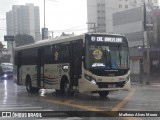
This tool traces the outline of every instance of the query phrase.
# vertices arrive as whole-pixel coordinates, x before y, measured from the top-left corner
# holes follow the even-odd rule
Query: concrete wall
[[[140,74],[140,62],[137,58],[137,60],[130,60],[130,66],[131,74]]]

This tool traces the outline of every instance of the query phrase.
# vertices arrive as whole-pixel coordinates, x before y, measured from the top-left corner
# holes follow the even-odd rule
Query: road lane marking
[[[68,117],[64,119],[60,118],[54,118],[54,120],[82,120],[84,118],[76,117]],[[39,119],[42,120],[53,120],[53,118],[46,118],[44,119]]]
[[[106,110],[96,108],[96,107],[89,106],[79,105],[71,103],[70,104],[70,100],[65,102],[58,101],[52,100],[41,99],[41,101],[44,101],[50,103],[63,105],[71,107],[76,108],[87,111],[90,111],[98,113],[103,114],[107,116],[113,116],[111,117],[116,116],[117,118],[117,113],[116,112],[112,112],[108,109],[109,110],[105,109]]]
[[[31,111],[36,112],[34,111],[38,112],[41,112],[46,111],[44,112],[48,112],[52,111],[50,112],[54,111],[51,109],[47,109],[41,108],[43,109],[32,109],[26,110],[28,109],[24,109],[21,111],[28,111],[33,112]]]
[[[122,120],[142,120],[142,119],[135,117],[125,117],[123,118],[121,117]]]
[[[124,101],[122,101],[115,106],[111,111],[120,111],[118,110],[124,107],[124,105],[126,105],[133,95],[135,93],[136,89],[131,89],[131,90],[127,96],[122,100]],[[143,120],[137,117],[119,117],[123,120]]]
[[[14,109],[12,110],[19,109],[41,109],[43,107],[32,107],[28,106],[30,107],[10,107],[4,108],[0,108],[0,110],[7,110]]]
[[[135,93],[136,89],[132,89],[129,93],[123,100],[124,101],[122,101],[115,106],[111,111],[117,111],[123,107],[124,107],[125,104],[130,100],[134,93]]]
[[[76,101],[76,99],[74,100],[69,100],[63,103],[72,103]]]
[[[10,104],[6,103],[8,104],[0,104],[0,107],[18,107],[31,106],[30,104],[23,104],[25,105],[21,104],[16,104],[18,103],[14,104]]]
[[[74,101],[76,101],[76,99],[65,101],[61,101],[51,100],[43,98],[39,97],[41,98],[38,100],[54,104],[58,104],[67,106],[80,109],[82,110],[91,111],[99,113],[105,114],[109,116],[115,116],[115,113],[119,111],[118,110],[124,106],[129,100],[133,95],[136,90],[137,89],[132,89],[129,93],[127,97],[123,99],[123,101],[121,102],[112,109],[112,111],[108,109],[107,111],[107,109],[103,110],[105,109],[100,109],[96,107],[88,106],[83,105],[73,104]],[[131,120],[129,118],[131,117],[126,118],[126,116],[125,119],[124,118],[124,117],[119,117],[124,120]],[[142,119],[135,118],[132,120],[140,120]],[[31,98],[36,100],[38,99],[36,98]],[[22,97],[20,98],[24,98],[26,97]]]
[[[94,111],[103,111],[105,110],[94,108],[96,107],[90,107],[81,105],[73,104],[69,102],[64,102],[52,100],[49,100],[43,99],[43,101],[51,103],[64,105],[77,108],[85,110]]]

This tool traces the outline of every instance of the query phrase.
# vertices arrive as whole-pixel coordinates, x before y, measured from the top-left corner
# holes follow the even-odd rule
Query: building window
[[[100,7],[100,4],[98,2],[97,7]]]
[[[105,17],[101,17],[101,20],[105,20]]]
[[[125,8],[128,8],[128,5],[125,5]]]
[[[120,3],[119,8],[122,8],[122,5]]]
[[[101,10],[101,13],[105,13],[105,11],[103,10]]]
[[[101,4],[101,6],[105,6],[105,4]]]

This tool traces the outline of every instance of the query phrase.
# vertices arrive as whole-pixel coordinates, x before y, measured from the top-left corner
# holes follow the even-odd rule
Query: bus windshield
[[[86,49],[86,68],[89,69],[96,69],[113,70],[128,69],[129,67],[129,57],[128,46],[127,42],[120,43],[106,42],[92,42],[86,42],[88,43]],[[89,38],[88,41],[90,41],[91,40]]]
[[[109,45],[102,44],[100,45],[89,45],[88,50],[89,48],[87,56],[87,65],[86,65],[88,69],[95,69],[93,68],[98,69],[128,69],[129,67],[128,51],[128,47],[123,44],[119,44]]]

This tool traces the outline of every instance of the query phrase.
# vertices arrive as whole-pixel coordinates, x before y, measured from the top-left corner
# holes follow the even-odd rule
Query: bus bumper
[[[126,83],[125,81],[119,82],[111,82],[113,83],[106,82],[92,83],[89,81],[85,80],[81,80],[81,82],[79,82],[79,92],[94,92],[105,91],[109,91],[124,90],[129,90],[130,88],[130,78]]]

